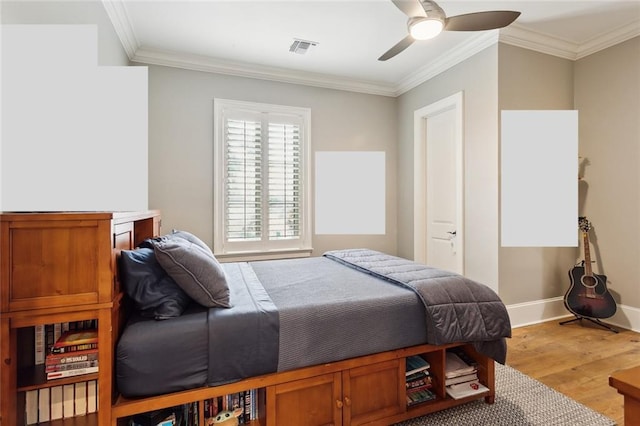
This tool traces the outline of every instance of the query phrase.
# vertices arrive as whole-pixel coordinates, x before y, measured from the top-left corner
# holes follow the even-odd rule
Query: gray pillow
[[[177,237],[182,238],[188,241],[197,245],[209,253],[213,254],[210,248],[200,239],[196,236],[191,233],[186,231],[178,230],[174,229],[171,233],[166,235],[166,236],[170,238]]]
[[[134,250],[122,250],[119,259],[119,265],[120,279],[127,294],[135,303],[142,316],[154,318],[158,320],[180,316],[189,304],[191,299],[164,270],[157,261],[153,249],[149,248],[141,248]]]
[[[177,236],[170,235],[151,240],[157,260],[162,267],[189,296],[198,303],[206,307],[222,307],[227,308],[231,307],[228,287],[225,272],[210,250],[206,250],[197,244]]]

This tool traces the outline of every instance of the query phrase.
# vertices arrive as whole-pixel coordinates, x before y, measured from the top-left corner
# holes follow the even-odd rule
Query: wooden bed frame
[[[121,420],[129,416],[147,411],[189,403],[250,389],[259,389],[261,398],[260,419],[250,423],[254,425],[280,426],[293,425],[316,426],[323,425],[388,425],[483,398],[488,403],[493,403],[495,398],[494,361],[476,352],[469,344],[450,344],[441,346],[423,345],[360,357],[342,361],[249,378],[228,385],[200,388],[147,398],[134,399],[118,398],[112,408],[113,425],[125,425]],[[467,398],[455,400],[446,395],[444,383],[444,360],[446,348],[461,347],[478,362],[478,373],[480,380],[490,390]],[[405,374],[405,357],[420,354],[430,361],[436,399],[409,407],[406,403]],[[199,424],[205,424],[202,404],[199,408]]]
[[[156,211],[139,212],[96,212],[0,213],[0,396],[0,424],[7,426],[25,423],[26,392],[92,380],[98,380],[98,413],[52,422],[48,424],[100,425],[125,426],[132,415],[193,402],[199,403],[199,424],[204,425],[204,399],[258,388],[259,398],[259,419],[251,422],[251,426],[387,425],[482,398],[493,404],[495,396],[494,360],[476,352],[470,344],[422,345],[250,378],[222,386],[200,388],[146,398],[128,399],[119,396],[115,388],[114,365],[116,346],[130,311],[130,305],[117,280],[117,257],[121,250],[132,249],[146,239],[160,234],[160,213]],[[36,363],[34,357],[34,326],[98,318],[99,373],[46,381],[44,366]],[[447,395],[444,384],[445,353],[447,348],[462,347],[477,362],[479,379],[490,390],[456,401]],[[405,357],[421,353],[429,362],[436,399],[407,407],[405,384]]]

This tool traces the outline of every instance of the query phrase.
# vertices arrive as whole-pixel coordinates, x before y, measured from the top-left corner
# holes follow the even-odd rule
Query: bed
[[[252,378],[284,373],[425,345],[445,345],[457,342],[468,342],[483,356],[504,363],[506,355],[505,337],[510,337],[511,330],[506,308],[495,293],[487,287],[462,276],[368,249],[329,251],[322,256],[308,258],[219,264],[229,293],[220,295],[224,306],[204,306],[191,300],[178,315],[159,320],[157,313],[149,315],[149,309],[139,309],[131,315],[118,341],[115,357],[117,391],[126,398],[146,398],[189,390],[223,386]],[[158,239],[140,246],[159,254]],[[185,244],[200,254],[198,239]],[[125,271],[121,274],[125,281],[130,273]]]

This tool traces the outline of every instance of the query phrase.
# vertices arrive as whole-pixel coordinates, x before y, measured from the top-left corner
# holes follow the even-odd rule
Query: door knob
[[[448,231],[447,233],[451,235],[451,236],[455,236],[457,235],[457,231]]]

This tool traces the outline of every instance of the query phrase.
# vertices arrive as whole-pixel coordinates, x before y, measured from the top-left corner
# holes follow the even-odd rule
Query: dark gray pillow
[[[177,236],[170,235],[151,240],[158,262],[175,281],[193,300],[206,307],[222,307],[227,308],[231,307],[226,276],[223,269],[210,250],[206,250],[197,244]]]
[[[165,271],[157,261],[153,249],[147,248],[141,248],[134,250],[122,250],[119,259],[120,280],[127,294],[134,302],[141,315],[159,320],[180,316],[192,300],[175,282]]]

